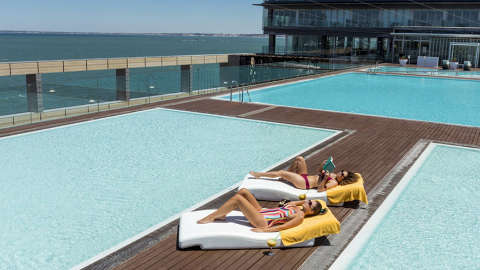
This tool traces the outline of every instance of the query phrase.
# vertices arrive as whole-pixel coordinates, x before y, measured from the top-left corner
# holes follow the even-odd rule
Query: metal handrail
[[[249,87],[247,84],[246,88],[246,92],[248,96],[249,102],[251,102],[251,97],[249,91]]]

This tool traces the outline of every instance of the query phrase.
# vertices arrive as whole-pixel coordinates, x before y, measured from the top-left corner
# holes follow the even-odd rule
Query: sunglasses
[[[319,212],[319,214],[321,214],[322,215],[326,213],[327,209],[322,207],[323,206],[320,206],[321,208]],[[312,200],[309,200],[308,203],[308,205],[311,211],[313,211],[313,204]]]
[[[313,205],[312,200],[310,200],[308,201],[308,205],[311,209],[312,207],[312,203]]]

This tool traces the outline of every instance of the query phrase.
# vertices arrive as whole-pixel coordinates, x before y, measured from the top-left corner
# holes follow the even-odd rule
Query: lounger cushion
[[[331,212],[327,207],[327,212],[324,214],[305,218],[301,225],[285,230],[280,232],[281,238],[283,245],[288,246],[303,242],[310,239],[314,239],[323,236],[331,234],[336,234],[340,232],[340,223]],[[324,208],[326,208],[326,204],[323,200],[318,200]]]
[[[234,249],[257,248],[268,248],[267,241],[271,239],[278,239],[276,248],[280,248],[284,246],[281,240],[281,236],[279,232],[260,233],[251,231],[252,227],[240,211],[234,211],[227,215],[226,221],[216,221],[212,223],[204,224],[197,224],[198,220],[213,212],[215,210],[202,210],[185,213],[181,216],[178,231],[178,244],[179,248],[185,248],[197,246],[203,249]],[[290,247],[296,247],[313,246],[315,239],[311,239]]]
[[[248,189],[258,200],[279,201],[284,199],[293,200],[299,200],[299,196],[303,194],[307,195],[308,198],[313,199],[320,199],[326,201],[327,199],[327,192],[317,192],[315,189],[307,190],[298,189],[289,183],[285,182],[281,180],[257,179],[250,179],[251,175],[247,175],[242,182],[239,187],[239,189],[244,188]]]
[[[334,204],[356,200],[360,200],[366,204],[368,204],[368,199],[364,187],[364,181],[362,176],[358,173],[355,174],[358,178],[357,182],[351,184],[345,185],[340,185],[334,188],[327,190],[327,195],[329,203]]]
[[[260,200],[279,201],[284,199],[293,200],[298,200],[300,195],[305,194],[307,199],[318,199],[326,201],[330,205],[340,205],[344,202],[359,200],[365,203],[369,203],[367,197],[363,184],[363,177],[358,173],[359,180],[355,183],[343,186],[339,186],[323,192],[319,192],[315,189],[304,190],[295,188],[294,186],[281,180],[253,179],[251,175],[247,174],[238,189],[244,188],[248,189],[256,198]]]

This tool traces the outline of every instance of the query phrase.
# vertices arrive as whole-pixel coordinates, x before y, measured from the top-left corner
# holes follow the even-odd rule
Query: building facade
[[[480,42],[480,1],[476,0],[317,0],[297,1],[289,0],[266,0],[259,5],[263,7],[263,27],[264,33],[269,35],[268,53],[278,53],[321,56],[326,57],[363,57],[396,62],[400,57],[407,56],[414,62],[418,56],[437,56],[441,59],[447,59],[461,61],[470,60],[474,65],[478,65]],[[284,44],[278,44],[276,36],[285,35]]]

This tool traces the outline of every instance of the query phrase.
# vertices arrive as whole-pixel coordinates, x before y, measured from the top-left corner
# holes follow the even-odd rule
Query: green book
[[[323,170],[331,172],[334,172],[335,166],[335,164],[333,162],[333,157],[330,156],[325,163],[323,167]]]

